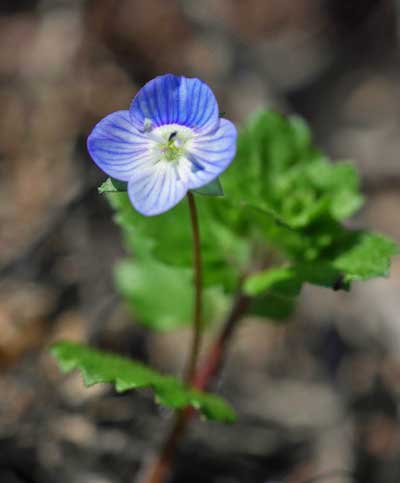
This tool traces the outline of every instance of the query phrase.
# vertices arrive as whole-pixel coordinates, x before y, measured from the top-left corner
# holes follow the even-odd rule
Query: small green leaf
[[[399,253],[399,246],[391,239],[380,234],[367,231],[359,231],[353,233],[349,240],[347,249],[338,254],[333,262],[333,266],[345,275],[345,280],[349,282],[354,281],[366,280],[377,277],[387,277],[389,274],[391,258]]]
[[[297,279],[302,283],[306,283],[336,290],[340,289],[345,290],[350,290],[350,284],[346,278],[346,275],[336,268],[332,263],[322,260],[314,262],[302,263],[297,264],[293,269],[296,274]]]
[[[277,268],[271,269],[256,273],[250,276],[245,280],[243,289],[246,294],[250,296],[256,296],[267,291],[281,295],[283,297],[295,297],[300,293],[301,287],[301,282],[298,281],[296,273],[294,269],[290,267],[281,267]]]
[[[181,409],[190,406],[198,410],[209,419],[224,422],[234,422],[236,417],[233,409],[222,399],[218,396],[187,388],[175,377],[163,375],[147,367],[141,363],[134,361],[109,353],[93,349],[80,344],[65,341],[54,344],[50,350],[57,360],[62,371],[67,373],[78,368],[81,372],[85,385],[89,386],[99,383],[113,383],[118,392],[142,388],[152,388],[157,402],[173,409]]]
[[[296,304],[296,300],[301,290],[302,284],[302,280],[298,278],[295,270],[291,267],[278,267],[259,272],[248,276],[244,283],[243,288],[244,293],[254,298],[250,306],[250,312],[260,316],[279,320],[288,318],[294,310]]]
[[[127,190],[127,183],[122,181],[116,180],[112,178],[107,178],[107,180],[101,184],[99,188],[98,189],[99,194],[102,194],[112,192],[126,192]]]
[[[351,282],[365,280],[376,277],[386,277],[389,273],[391,257],[399,253],[399,247],[391,240],[381,235],[365,231],[358,231],[354,232],[343,230],[341,243],[334,247],[335,253],[330,252],[329,257],[307,262],[301,262],[295,263],[291,266],[272,268],[249,275],[246,279],[243,286],[244,293],[255,298],[249,310],[254,314],[277,319],[287,318],[295,308],[296,299],[299,294],[304,283],[308,283],[337,290],[349,290]]]
[[[196,189],[192,190],[194,193],[206,196],[223,196],[224,192],[220,181],[218,177],[208,184]]]

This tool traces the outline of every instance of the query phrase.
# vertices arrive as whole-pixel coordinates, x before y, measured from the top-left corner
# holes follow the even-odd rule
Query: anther
[[[177,131],[173,131],[169,136],[168,140],[169,142],[173,140],[177,135]]]

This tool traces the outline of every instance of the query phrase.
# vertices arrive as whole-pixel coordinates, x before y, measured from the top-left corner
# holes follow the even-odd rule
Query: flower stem
[[[192,386],[195,378],[197,364],[200,351],[202,330],[202,266],[200,234],[197,210],[194,197],[192,193],[188,191],[187,195],[192,233],[193,247],[194,298],[193,313],[193,336],[188,360],[184,372],[183,379],[186,385]],[[164,482],[168,475],[174,454],[188,422],[191,418],[193,412],[190,407],[176,412],[173,426],[160,453],[158,460],[150,467],[149,471],[143,479],[143,483],[160,483]]]
[[[219,372],[223,364],[229,343],[238,322],[246,312],[250,304],[251,298],[243,294],[239,293],[234,300],[231,310],[227,317],[220,333],[208,351],[204,364],[199,369],[194,376],[193,385],[196,389],[202,390],[207,388],[211,382]]]
[[[191,383],[197,389],[202,390],[207,388],[210,383],[217,375],[222,365],[229,342],[237,325],[237,323],[245,313],[248,307],[250,300],[247,296],[239,293],[235,299],[230,312],[227,317],[219,335],[210,348],[206,356],[204,364],[194,374]],[[170,472],[175,453],[189,423],[195,413],[194,409],[190,407],[177,412],[175,418],[172,429],[166,438],[164,445],[156,461],[147,469],[146,474],[141,481],[144,483],[162,483],[166,481]]]
[[[191,386],[195,372],[200,350],[202,330],[202,267],[201,248],[200,235],[197,211],[195,201],[193,194],[189,191],[187,194],[192,231],[193,247],[193,261],[194,283],[194,297],[193,320],[193,335],[191,348],[188,361],[184,373],[184,382]]]

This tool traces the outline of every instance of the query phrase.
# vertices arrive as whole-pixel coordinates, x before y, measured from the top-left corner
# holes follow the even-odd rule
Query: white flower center
[[[176,124],[169,124],[152,129],[148,134],[150,138],[154,141],[154,148],[153,146],[157,161],[178,162],[183,158],[185,158],[191,144],[194,135],[192,130],[190,128]]]

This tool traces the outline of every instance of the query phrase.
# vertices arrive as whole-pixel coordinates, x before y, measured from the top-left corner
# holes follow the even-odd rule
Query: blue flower
[[[214,95],[209,87],[199,79],[180,77],[170,74],[154,78],[137,93],[129,109],[112,113],[100,121],[94,128],[87,141],[88,150],[95,163],[106,173],[114,179],[128,182],[128,193],[132,204],[136,210],[146,216],[157,215],[170,209],[180,202],[189,190],[198,188],[211,182],[225,170],[235,156],[237,132],[234,126],[230,121],[220,118],[218,105]]]

